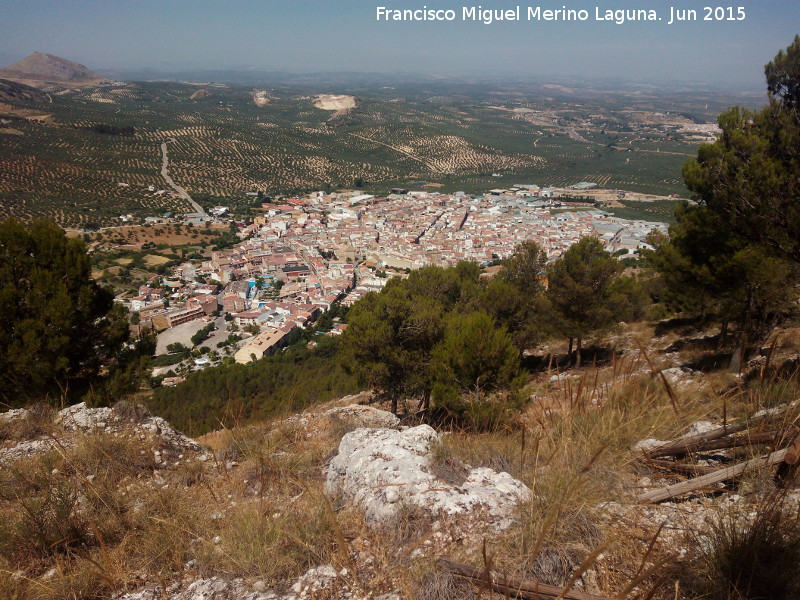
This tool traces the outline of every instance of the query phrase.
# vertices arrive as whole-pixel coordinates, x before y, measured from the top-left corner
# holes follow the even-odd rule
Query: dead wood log
[[[638,501],[644,504],[656,503],[699,489],[724,481],[736,478],[746,471],[756,468],[773,465],[783,462],[787,450],[783,449],[766,456],[736,464],[693,479],[675,484],[640,495]]]
[[[685,436],[661,445],[647,452],[647,457],[654,458],[682,454],[693,451],[699,444],[726,437],[746,430],[760,422],[775,420],[780,417],[787,411],[788,407],[771,411],[758,417],[754,417],[748,420],[739,421],[721,426],[702,433]]]
[[[793,429],[787,432],[783,431],[774,431],[751,433],[739,436],[719,439],[702,442],[691,448],[691,452],[699,452],[741,447],[758,444],[771,444],[780,442],[788,438],[793,438],[797,431]]]
[[[731,424],[713,429],[706,432],[687,436],[668,442],[649,451],[647,454],[650,458],[655,458],[686,453],[699,443],[715,440],[725,437],[731,434],[741,432],[748,428],[748,423],[744,422]]]
[[[529,580],[507,577],[498,573],[468,566],[443,559],[439,559],[439,563],[453,573],[468,580],[478,586],[488,586],[494,591],[512,598],[520,598],[524,600],[554,600],[558,599],[569,600],[612,600],[606,597],[593,595],[573,590],[563,594],[563,589]]]

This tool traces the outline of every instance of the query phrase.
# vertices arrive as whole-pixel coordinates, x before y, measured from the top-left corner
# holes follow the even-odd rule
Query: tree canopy
[[[576,365],[580,365],[582,340],[591,333],[606,328],[616,321],[631,316],[635,311],[642,291],[634,280],[618,277],[625,266],[604,250],[601,242],[596,237],[585,237],[571,247],[548,268],[549,283],[548,296],[553,312],[553,326],[556,332],[570,339],[570,353],[573,339],[577,340]]]
[[[361,381],[391,400],[395,411],[399,398],[419,396],[428,398],[433,385],[432,364],[432,352],[444,335],[443,316],[455,307],[465,289],[477,283],[477,269],[466,265],[455,269],[432,267],[413,272],[408,279],[391,279],[380,293],[371,293],[352,307],[348,315],[349,326],[343,337],[343,350],[348,362]]]
[[[352,307],[348,315],[349,326],[342,339],[343,354],[347,363],[363,383],[391,401],[395,410],[400,398],[419,398],[423,408],[427,407],[433,391],[434,400],[453,402],[460,394],[471,393],[478,396],[509,385],[518,371],[520,354],[536,336],[530,292],[542,289],[538,280],[543,264],[529,272],[521,266],[512,278],[482,279],[479,265],[463,262],[452,268],[429,267],[412,272],[407,279],[392,278],[380,293],[371,293]],[[517,257],[520,263],[527,262],[530,256],[540,258],[539,248],[530,245],[521,249]]]
[[[787,108],[796,109],[800,108],[800,35],[796,35],[794,40],[786,51],[780,50],[772,62],[768,63],[765,67],[765,72],[768,91],[771,97],[777,99]]]
[[[450,318],[442,341],[433,351],[433,365],[436,384],[433,397],[442,398],[468,394],[478,402],[482,399],[482,395],[510,385],[520,369],[519,353],[505,327],[499,326],[492,317],[483,312],[474,312],[465,316],[455,315]]]
[[[512,256],[502,262],[504,268],[499,275],[500,279],[512,284],[521,292],[531,298],[543,291],[546,275],[547,255],[534,241],[523,241],[515,250]]]
[[[738,323],[739,334],[731,365],[735,370],[739,367],[748,347],[760,340],[794,304],[800,279],[800,153],[800,36],[765,67],[769,104],[760,111],[755,112],[734,107],[722,113],[718,120],[722,133],[714,143],[700,146],[697,157],[684,164],[683,173],[688,188],[696,194],[697,206],[681,207],[677,212],[678,224],[670,228],[669,239],[655,237],[653,263],[666,282],[668,304],[675,308],[694,311],[722,322],[724,331],[728,322]]]
[[[734,107],[722,113],[718,120],[722,132],[717,141],[699,147],[697,158],[687,161],[682,171],[687,185],[701,203],[728,221],[733,235],[752,243],[766,245],[772,254],[797,261],[800,257],[800,152],[800,35],[785,51],[781,51],[765,68],[770,101],[761,111],[754,112]]]
[[[128,336],[128,328],[124,308],[114,305],[112,294],[98,286],[91,278],[91,270],[83,241],[79,239],[68,239],[62,229],[53,223],[45,221],[24,222],[12,219],[0,222],[0,319],[0,399],[5,405],[18,405],[31,398],[49,397],[54,400],[71,390],[80,389],[97,376],[101,368],[112,360]]]

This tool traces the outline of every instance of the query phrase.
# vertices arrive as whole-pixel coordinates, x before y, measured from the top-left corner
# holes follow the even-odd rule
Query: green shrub
[[[433,394],[437,401],[432,414],[432,421],[453,427],[465,431],[477,433],[497,431],[511,427],[513,421],[527,401],[524,393],[520,391],[505,392],[496,394],[477,400],[472,395],[460,395],[452,388],[435,385]]]
[[[156,358],[152,361],[152,366],[157,367],[168,366],[180,363],[187,356],[182,353],[180,354],[169,354],[160,356]]]

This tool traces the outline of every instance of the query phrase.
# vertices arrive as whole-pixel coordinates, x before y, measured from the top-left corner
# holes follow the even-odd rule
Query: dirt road
[[[176,184],[168,173],[168,163],[167,142],[174,142],[174,138],[169,138],[161,143],[161,150],[163,158],[162,163],[161,174],[169,186],[175,190],[179,194],[181,198],[185,200],[191,204],[195,212],[206,215],[204,209],[196,202],[192,198],[184,189]]]

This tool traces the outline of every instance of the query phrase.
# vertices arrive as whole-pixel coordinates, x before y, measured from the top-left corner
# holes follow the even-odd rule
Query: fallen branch
[[[798,432],[794,429],[787,432],[783,431],[773,431],[753,433],[748,433],[744,435],[717,439],[700,442],[686,450],[686,452],[703,452],[715,450],[734,448],[759,444],[776,444],[788,438],[793,438]]]
[[[453,573],[468,580],[477,586],[489,586],[492,590],[508,597],[519,598],[526,600],[612,600],[606,597],[593,595],[571,590],[564,593],[562,588],[543,584],[533,581],[507,577],[494,572],[472,567],[442,559],[438,562]]]
[[[782,430],[776,430],[764,432],[748,433],[744,435],[731,438],[710,441],[699,444],[694,451],[699,452],[714,450],[740,447],[758,444],[773,444],[780,445],[780,442],[793,438],[798,432],[795,428],[788,431]]]
[[[760,422],[774,420],[783,415],[789,407],[784,407],[780,409],[771,411],[758,417],[754,417],[748,420],[739,421],[721,426],[702,433],[685,436],[661,445],[649,451],[647,455],[652,458],[683,454],[695,450],[699,444],[726,437],[732,434],[744,431]]]
[[[649,451],[647,455],[652,458],[683,454],[687,453],[694,447],[701,443],[718,439],[746,430],[749,426],[747,422],[742,422],[716,428],[703,433],[695,434],[687,436],[668,442]]]
[[[694,479],[665,487],[639,496],[638,501],[645,504],[657,503],[689,492],[721,482],[736,478],[746,471],[756,468],[773,465],[783,462],[787,450],[783,449],[767,456],[754,459],[721,469]]]

